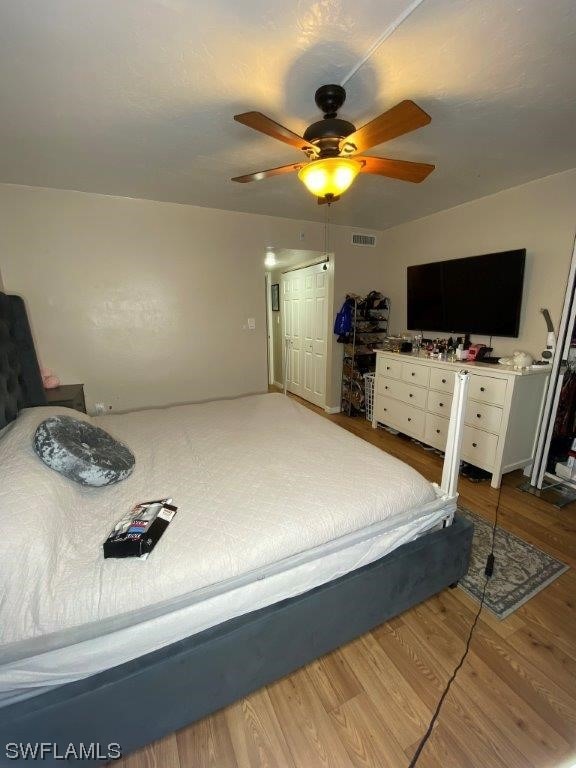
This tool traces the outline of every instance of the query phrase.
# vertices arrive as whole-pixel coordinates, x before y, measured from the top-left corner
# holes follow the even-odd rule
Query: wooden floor
[[[477,606],[459,588],[442,593],[340,649],[219,712],[113,764],[119,768],[255,768],[282,768],[349,767],[401,768],[409,762],[453,668],[460,657]],[[472,642],[471,651],[446,700],[438,723],[418,763],[419,768],[569,768],[576,763],[576,571],[570,570],[501,623],[484,611]],[[500,499],[499,524],[572,566],[576,567],[576,504],[561,511],[516,488],[523,475],[516,473],[506,476]],[[411,442],[381,430],[373,431],[368,421],[337,415],[325,417],[412,465],[430,480],[440,481],[441,459]],[[492,520],[499,493],[486,483],[474,484],[462,478],[460,484],[461,504]]]

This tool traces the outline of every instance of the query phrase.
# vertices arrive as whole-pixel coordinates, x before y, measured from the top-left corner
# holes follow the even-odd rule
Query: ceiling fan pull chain
[[[330,205],[330,201],[326,206],[325,214],[324,229],[324,256],[328,257],[329,230],[329,221]]]

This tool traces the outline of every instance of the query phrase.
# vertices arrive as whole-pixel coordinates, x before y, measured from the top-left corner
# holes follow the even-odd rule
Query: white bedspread
[[[17,420],[0,434],[0,652],[13,651],[17,643],[158,604],[261,568],[384,520],[399,526],[416,509],[435,499],[433,487],[413,469],[281,395],[263,395],[240,399],[146,411],[90,419],[130,446],[137,458],[133,476],[114,487],[87,489],[46,468],[32,450],[32,436],[40,420],[68,409],[39,408],[24,410]],[[102,543],[112,526],[135,502],[171,495],[180,510],[148,560],[103,560]]]

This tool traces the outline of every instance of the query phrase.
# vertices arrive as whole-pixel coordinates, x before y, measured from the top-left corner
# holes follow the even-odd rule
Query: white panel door
[[[288,390],[322,407],[326,404],[327,355],[328,345],[328,270],[324,269],[324,263],[308,267],[282,275],[282,294],[284,298],[284,336],[288,362],[287,383]]]
[[[284,373],[288,390],[298,395],[302,395],[302,363],[301,359],[302,347],[302,279],[298,271],[281,275],[281,289],[283,304]]]
[[[328,279],[328,271],[324,269],[324,265],[315,265],[305,269],[303,302],[304,310],[304,372],[303,381],[305,398],[318,405],[324,406],[326,401],[327,344],[328,321],[327,312],[328,293],[327,289]]]

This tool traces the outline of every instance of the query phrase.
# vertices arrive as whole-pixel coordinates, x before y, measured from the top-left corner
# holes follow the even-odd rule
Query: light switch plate
[[[248,318],[247,322],[248,324],[248,329],[251,330],[255,330],[256,326],[255,318]]]

